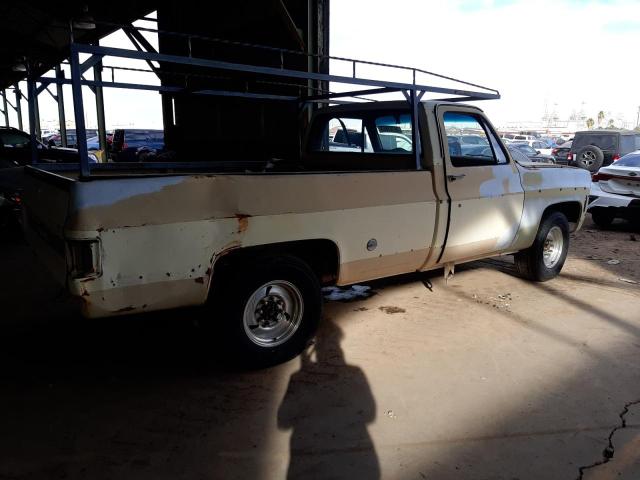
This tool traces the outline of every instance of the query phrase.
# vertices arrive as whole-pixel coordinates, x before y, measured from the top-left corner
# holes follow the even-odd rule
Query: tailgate
[[[43,262],[59,284],[66,285],[67,272],[66,251],[64,232],[74,180],[53,173],[28,166],[25,170],[25,178],[23,196],[23,203],[24,213],[23,217],[25,236],[38,258]]]

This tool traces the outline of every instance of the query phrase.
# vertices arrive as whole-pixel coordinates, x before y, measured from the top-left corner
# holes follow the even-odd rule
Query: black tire
[[[234,273],[230,272],[221,281],[226,285],[213,294],[209,304],[212,317],[206,322],[209,328],[223,333],[225,348],[243,367],[262,368],[286,361],[297,355],[306,347],[309,340],[316,331],[320,321],[322,310],[321,286],[318,278],[309,266],[297,257],[287,256],[280,256],[262,261],[256,264],[247,264],[234,268]],[[281,282],[293,285],[301,297],[302,311],[296,328],[284,342],[276,345],[259,345],[253,340],[245,327],[245,311],[252,296],[261,287],[271,282]],[[278,317],[277,322],[284,322],[279,313],[273,313],[271,318]],[[254,317],[259,308],[255,306]],[[220,317],[214,316],[217,312],[221,313]]]
[[[615,215],[606,208],[595,208],[590,211],[593,222],[599,227],[603,229],[609,228],[615,219]]]
[[[557,276],[560,272],[565,262],[568,251],[569,243],[569,225],[566,217],[563,213],[557,212],[553,212],[543,218],[533,244],[530,248],[515,254],[515,265],[518,272],[522,277],[535,281],[543,282],[551,279]],[[546,266],[544,255],[545,247],[549,233],[555,226],[560,229],[563,241],[561,251],[558,258],[552,266]]]
[[[592,145],[588,145],[577,151],[576,155],[575,164],[579,167],[587,170],[594,173],[602,167],[604,160],[604,153],[599,147]]]

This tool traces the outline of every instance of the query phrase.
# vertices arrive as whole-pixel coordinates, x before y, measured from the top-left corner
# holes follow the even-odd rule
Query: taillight
[[[555,156],[556,154],[557,156],[558,149],[554,148],[553,150],[552,148],[551,154]]]
[[[615,154],[612,159],[613,162],[617,161],[622,157],[619,154]]]
[[[123,150],[128,148],[128,144],[125,142],[122,147]]]
[[[572,153],[567,153],[567,161],[572,162],[574,159],[574,157]]]

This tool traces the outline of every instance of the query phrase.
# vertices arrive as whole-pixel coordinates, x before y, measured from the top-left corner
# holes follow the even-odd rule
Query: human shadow
[[[325,321],[314,345],[302,353],[300,370],[291,375],[287,390],[278,411],[278,427],[283,430],[292,430],[290,441],[290,459],[287,478],[362,478],[373,479],[380,478],[379,461],[366,425],[376,418],[376,407],[373,395],[364,372],[359,367],[347,364],[340,344],[343,334],[341,329],[332,321]]]

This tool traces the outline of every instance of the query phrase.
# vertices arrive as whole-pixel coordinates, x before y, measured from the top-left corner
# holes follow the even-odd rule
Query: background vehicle
[[[547,158],[543,158],[538,156],[532,157],[527,156],[522,150],[511,144],[508,144],[507,147],[513,159],[519,163],[523,165],[540,164],[551,164]]]
[[[27,133],[12,127],[0,127],[0,160],[15,162],[20,165],[26,165],[32,163],[32,156],[30,135]],[[79,158],[77,149],[57,147],[51,147],[41,142],[36,140],[36,146],[38,161],[45,163],[78,163]],[[97,161],[95,156],[90,156],[91,161]]]
[[[640,150],[626,155],[618,161],[606,167],[602,167],[593,177],[593,184],[590,196],[589,210],[595,223],[602,228],[608,227],[617,218],[623,218],[640,227]]]
[[[225,158],[199,167],[153,167],[131,164],[78,181],[77,172],[27,167],[25,230],[29,240],[62,285],[81,301],[84,314],[90,318],[208,304],[210,330],[233,344],[235,352],[261,366],[298,354],[314,331],[321,317],[322,285],[347,285],[397,274],[441,268],[452,274],[455,264],[503,254],[515,254],[515,264],[522,277],[546,282],[560,272],[567,254],[571,232],[581,228],[591,178],[586,171],[544,165],[522,165],[515,162],[480,109],[458,103],[430,101],[418,104],[420,119],[421,152],[388,143],[388,135],[412,128],[412,113],[406,101],[362,103],[323,108],[313,114],[299,156],[275,161],[239,161],[231,168]],[[463,131],[483,132],[484,145],[465,145],[460,142]],[[334,150],[340,139],[348,149]],[[213,147],[202,155],[216,157]]]
[[[137,162],[162,152],[165,148],[164,139],[164,132],[161,130],[139,129],[116,129],[113,134],[111,148],[113,161],[122,162]]]
[[[640,133],[631,131],[617,130],[598,129],[594,130],[576,132],[570,151],[571,157],[568,163],[595,173],[601,166],[607,166],[619,159],[623,156],[636,150],[640,149]]]
[[[525,142],[540,154],[551,156],[552,154],[552,149],[549,143],[541,139],[531,140],[532,141]]]
[[[518,142],[513,142],[509,146],[519,150],[527,156],[531,160],[536,162],[549,163],[555,163],[554,157],[550,155],[544,154],[530,146],[528,143]]]
[[[67,148],[77,148],[77,138],[75,129],[66,129],[67,143]],[[42,138],[49,146],[62,146],[61,136],[60,133],[58,133]],[[97,129],[86,129],[86,138],[89,139],[93,137],[97,137],[98,133]]]
[[[93,136],[95,137],[88,138],[87,141],[87,149],[90,150],[99,150],[100,148],[99,137],[97,136]],[[109,132],[106,136],[107,142],[107,149],[110,151],[113,138],[113,134]]]
[[[551,154],[554,158],[555,162],[558,164],[562,164],[567,165],[569,162],[569,156],[572,144],[572,141],[568,141],[556,146],[552,149]]]
[[[504,136],[502,137],[515,142],[528,142],[532,141],[537,140],[537,137],[531,135],[519,134],[508,133],[503,135]]]

